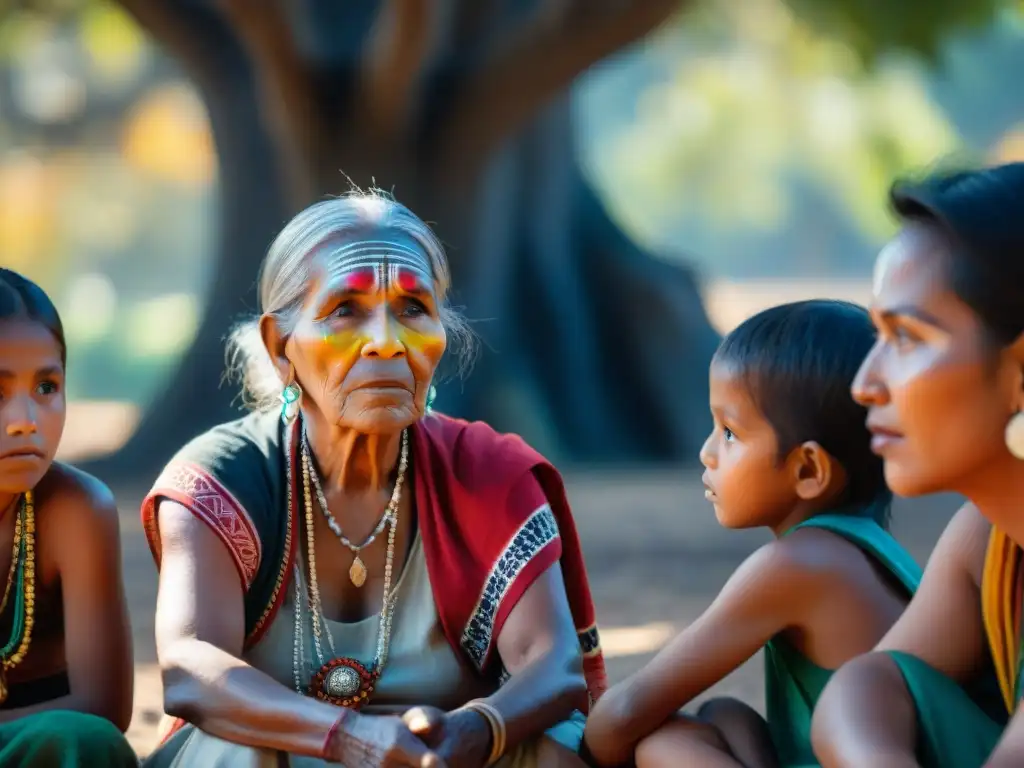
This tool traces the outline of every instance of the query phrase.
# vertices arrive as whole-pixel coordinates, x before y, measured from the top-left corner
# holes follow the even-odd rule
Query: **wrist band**
[[[331,753],[331,745],[332,741],[342,724],[353,713],[347,709],[342,709],[342,712],[332,725],[328,731],[325,738],[321,754],[325,759],[329,757]]]
[[[474,711],[483,717],[490,727],[492,736],[492,745],[490,753],[484,766],[492,766],[505,755],[507,735],[505,721],[501,714],[493,705],[481,700],[475,700],[466,704],[463,709]]]

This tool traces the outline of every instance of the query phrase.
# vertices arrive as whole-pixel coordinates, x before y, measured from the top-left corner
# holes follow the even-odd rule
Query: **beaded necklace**
[[[34,622],[35,600],[35,511],[32,491],[22,495],[18,516],[15,521],[11,564],[0,609],[2,614],[13,591],[14,598],[14,615],[10,637],[7,642],[0,650],[0,705],[6,700],[8,693],[7,672],[23,661],[29,649]]]

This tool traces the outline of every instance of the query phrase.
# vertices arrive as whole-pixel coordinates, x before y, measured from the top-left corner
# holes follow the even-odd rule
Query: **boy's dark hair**
[[[885,527],[888,523],[892,494],[885,482],[883,460],[869,449],[871,437],[866,425],[866,410],[853,400],[850,389],[858,369],[875,342],[876,332],[865,309],[847,301],[817,299],[775,306],[750,317],[725,337],[716,352],[712,363],[725,365],[741,380],[758,408],[777,435],[780,462],[796,446],[808,441],[818,442],[845,470],[849,478],[841,504],[875,519]]]
[[[890,202],[897,215],[904,221],[916,221],[936,226],[947,238],[951,246],[948,278],[952,289],[979,317],[993,340],[1000,346],[1013,343],[1024,330],[1024,163],[1017,162],[974,171],[936,172],[916,182],[897,182],[890,191]]]
[[[10,269],[0,268],[0,321],[25,319],[39,323],[48,329],[60,346],[62,364],[66,364],[66,345],[63,327],[58,311],[44,290],[35,283]]]

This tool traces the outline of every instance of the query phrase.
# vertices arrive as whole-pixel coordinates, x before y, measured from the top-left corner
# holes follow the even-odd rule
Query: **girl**
[[[919,581],[919,567],[885,530],[891,496],[885,484],[881,462],[871,453],[863,410],[849,398],[849,385],[876,336],[864,309],[841,301],[818,300],[773,307],[745,321],[723,341],[710,366],[710,402],[714,427],[701,452],[706,493],[720,523],[729,528],[768,527],[777,538],[754,553],[735,572],[711,606],[637,674],[611,689],[597,704],[586,726],[585,744],[597,765],[616,766],[635,758],[638,767],[811,765],[810,722],[815,702],[833,670],[852,657],[873,647],[900,615]],[[726,699],[708,701],[694,718],[677,714],[679,709],[730,673],[762,648],[766,651],[767,722],[746,704]]]
[[[111,492],[97,479],[53,460],[63,430],[66,406],[64,391],[66,352],[61,321],[51,301],[38,286],[10,270],[0,268],[0,574],[6,575],[0,600],[0,765],[127,766],[138,763],[122,732],[127,729],[131,717],[133,663],[130,631],[121,577],[118,515]]]

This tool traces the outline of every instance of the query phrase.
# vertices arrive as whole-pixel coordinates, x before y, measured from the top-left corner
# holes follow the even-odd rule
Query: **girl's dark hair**
[[[981,170],[935,173],[915,182],[896,182],[890,193],[891,205],[900,219],[925,223],[938,227],[951,244],[948,277],[953,292],[976,313],[994,341],[1000,345],[1012,343],[1024,330],[1024,163],[1011,163]]]
[[[60,346],[62,364],[66,364],[66,345],[63,327],[58,311],[44,290],[35,283],[15,272],[5,268],[0,268],[0,321],[25,319],[39,323],[49,330]]]
[[[776,433],[780,462],[794,448],[807,441],[816,441],[845,469],[849,480],[840,505],[850,512],[871,517],[884,526],[888,524],[892,494],[885,482],[883,461],[869,449],[871,437],[866,425],[867,410],[854,401],[849,390],[860,366],[873,345],[877,334],[864,307],[838,300],[818,299],[779,305],[752,316],[725,337],[714,356],[713,364],[722,364],[740,378],[754,402]]]

